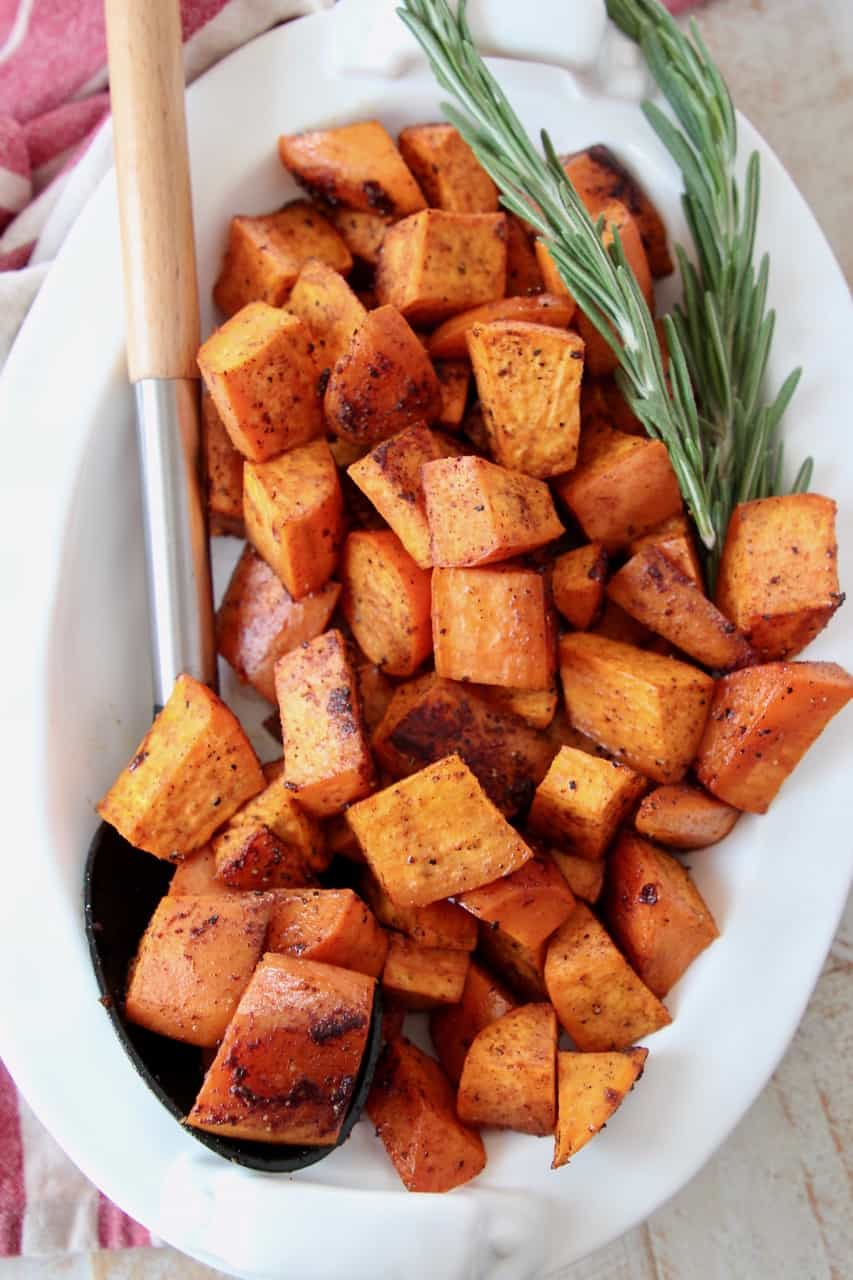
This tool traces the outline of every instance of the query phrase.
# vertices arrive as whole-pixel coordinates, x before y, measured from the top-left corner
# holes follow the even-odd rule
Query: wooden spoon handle
[[[199,342],[198,294],[184,103],[181,25],[178,0],[105,0],[109,69],[123,254],[129,379],[198,377],[196,358]]]

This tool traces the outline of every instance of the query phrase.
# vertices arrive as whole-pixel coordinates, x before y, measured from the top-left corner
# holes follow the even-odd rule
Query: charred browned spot
[[[658,896],[657,887],[652,883],[648,883],[642,887],[638,895],[638,901],[647,905],[655,905],[658,900]]]
[[[309,1032],[310,1037],[316,1044],[321,1045],[341,1037],[353,1030],[360,1030],[367,1024],[366,1014],[343,1008],[339,1008],[326,1015],[313,1024]]]
[[[610,1087],[606,1087],[604,1092],[605,1098],[608,1104],[614,1107],[618,1106],[621,1102],[624,1095],[618,1091]]]
[[[128,772],[133,772],[144,763],[148,756],[147,751],[141,750],[132,759],[128,766]]]

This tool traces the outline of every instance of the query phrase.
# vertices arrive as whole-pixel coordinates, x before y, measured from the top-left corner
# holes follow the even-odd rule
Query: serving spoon
[[[199,442],[199,310],[184,97],[181,26],[178,0],[105,0],[115,158],[122,239],[128,371],[135,393],[150,617],[154,712],[162,708],[183,671],[216,689],[217,677],[211,578]],[[83,918],[102,1003],[135,1069],[171,1114],[183,1122],[205,1076],[201,1050],[160,1036],[127,1022],[122,1009],[127,972],[142,935],[174,872],[170,865],[132,847],[111,826],[101,823],[91,843],[85,869]],[[277,1145],[219,1137],[187,1127],[196,1140],[232,1162],[267,1172],[293,1172],[322,1160],[347,1138],[365,1103],[381,1042],[381,1009],[377,991],[366,1051],[337,1144],[320,1147]]]

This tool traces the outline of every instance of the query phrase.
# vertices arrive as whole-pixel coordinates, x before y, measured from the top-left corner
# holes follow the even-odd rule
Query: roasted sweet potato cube
[[[297,317],[262,302],[253,302],[242,308],[209,337],[198,351],[198,364],[211,397],[235,448],[246,458],[260,464],[323,434],[324,424],[318,381],[320,372],[310,332]]]
[[[353,336],[366,317],[367,311],[341,274],[319,259],[313,258],[304,263],[287,302],[287,310],[303,322],[317,343],[317,363],[320,368],[331,368],[348,350]]]
[[[637,1047],[610,1053],[582,1053],[560,1052],[557,1056],[557,1122],[555,1134],[555,1151],[552,1168],[562,1167],[603,1128],[642,1075],[648,1052],[645,1048]]]
[[[257,464],[248,462],[244,468],[244,511],[248,538],[296,601],[324,588],[335,569],[343,536],[343,502],[337,469],[327,443],[320,440],[295,449],[271,462]]]
[[[506,467],[543,479],[570,471],[576,464],[580,427],[580,387],[584,364],[584,344],[575,333],[538,324],[504,320],[472,327],[468,335],[468,346],[494,459]]]
[[[530,829],[560,845],[565,840],[576,854],[592,859],[603,856],[617,829],[646,788],[646,779],[632,769],[613,761],[601,759],[570,747],[562,747],[536,791],[529,817]]]
[[[571,890],[551,859],[535,855],[519,870],[492,883],[456,896],[458,904],[486,924],[497,924],[524,946],[534,950],[558,928],[571,913],[575,900]]]
[[[281,953],[357,971],[376,978],[382,973],[389,942],[384,932],[377,924],[370,910],[351,889],[322,889],[288,890],[274,890],[266,947],[269,952]]]
[[[452,429],[458,428],[465,414],[471,377],[470,367],[465,361],[440,361],[435,363],[435,370],[441,384],[442,402],[437,421],[442,426]]]
[[[503,213],[457,213],[428,208],[389,227],[383,240],[376,277],[376,292],[380,303],[393,305],[409,320],[420,325],[438,324],[449,316],[504,297],[506,287],[506,219]]]
[[[388,951],[382,975],[383,992],[408,1010],[423,1010],[442,1005],[456,1004],[461,998],[469,962],[469,952],[459,950],[446,950],[422,946],[404,934],[390,934]]]
[[[549,488],[543,482],[496,465],[482,458],[470,455],[433,461],[423,466],[422,477],[430,535],[431,558],[434,565],[446,567],[486,564],[524,554],[557,538],[565,530],[555,511]]]
[[[201,1046],[215,1046],[222,1038],[263,949],[272,903],[266,895],[217,894],[165,896],[159,903],[145,931],[130,970],[124,1012],[129,1021],[170,1038]]]
[[[168,890],[170,896],[199,895],[208,895],[227,892],[221,882],[216,879],[216,863],[212,845],[208,844],[185,858],[177,865]]]
[[[371,906],[376,917],[382,925],[406,935],[423,948],[472,952],[477,944],[477,928],[475,920],[460,907],[448,901],[437,901],[421,907],[403,906],[394,903],[377,880],[368,871],[363,880],[362,893]]]
[[[589,903],[596,903],[603,888],[605,872],[605,859],[590,859],[552,847],[549,854],[575,896]]]
[[[604,596],[608,562],[607,552],[600,542],[592,542],[555,558],[552,574],[552,589],[555,606],[575,629],[584,630],[591,626],[600,613]]]
[[[394,692],[394,687],[377,663],[365,662],[359,665],[356,672],[364,722],[367,732],[372,733],[384,717]]]
[[[477,1034],[465,1059],[458,1089],[457,1110],[461,1120],[475,1124],[483,1124],[540,1136],[553,1133],[556,1120],[556,1067],[558,1030],[556,1013],[549,1003],[534,1003],[511,1010],[489,1024]]]
[[[428,350],[432,359],[467,360],[469,356],[467,336],[476,325],[486,325],[500,321],[530,323],[565,330],[574,315],[574,303],[565,297],[543,293],[536,296],[511,296],[476,307],[451,317],[436,329],[429,339]]]
[[[608,249],[614,243],[617,230],[628,266],[633,272],[650,311],[654,308],[653,280],[637,222],[624,204],[617,200],[610,200],[596,211],[596,216],[605,218],[602,242]],[[619,364],[619,360],[613,348],[583,312],[579,312],[576,322],[578,330],[586,345],[586,369],[592,376],[603,376],[613,373]]]
[[[532,856],[529,848],[487,797],[477,780],[458,755],[452,755],[350,807],[347,816],[375,876],[394,902],[407,907],[424,905],[482,885],[517,869]]]
[[[414,425],[434,421],[440,416],[442,401],[441,386],[423,346],[401,314],[393,306],[382,306],[370,312],[354,336],[347,351],[334,367],[325,392],[324,408],[328,425],[337,436],[360,443],[372,444]]]
[[[409,1191],[445,1192],[470,1180],[485,1168],[486,1156],[482,1141],[476,1130],[465,1126],[457,1119],[455,1094],[437,1062],[401,1036],[385,1044],[380,1056],[367,1104],[367,1111],[403,1183]]]
[[[544,283],[541,270],[538,263],[533,236],[520,218],[513,214],[507,214],[507,296],[537,295],[543,291]]]
[[[543,577],[535,571],[514,564],[471,568],[434,569],[432,584],[432,613],[435,666],[438,674],[449,679],[501,685],[518,689],[540,690],[550,684],[554,669],[554,621]]]
[[[270,1143],[321,1146],[335,1144],[350,1105],[369,1034],[375,985],[373,978],[350,970],[278,954],[264,954],[230,1024],[186,1123],[190,1126],[223,1136]]]
[[[525,1001],[543,1001],[549,999],[544,979],[544,969],[548,943],[547,939],[535,947],[526,946],[499,925],[493,922],[489,924],[481,923],[477,954],[499,975],[513,993]]]
[[[207,482],[207,508],[211,535],[245,537],[245,530],[243,515],[243,457],[234,446],[211,397],[205,394],[202,399],[202,430]]]
[[[465,984],[460,1001],[454,1006],[434,1009],[430,1014],[429,1023],[430,1035],[441,1064],[451,1081],[458,1083],[468,1050],[479,1032],[516,1006],[516,1002],[511,993],[479,964],[472,960],[467,971]]]
[[[413,125],[402,130],[398,139],[400,153],[413,174],[431,207],[457,213],[492,213],[498,210],[498,192],[494,183],[456,129],[445,123]]]
[[[352,257],[343,239],[322,214],[308,202],[299,200],[272,214],[256,217],[233,217],[229,229],[229,239],[223,266],[213,292],[215,303],[228,315],[233,315],[248,303],[260,301],[279,308],[285,303],[304,263],[310,258],[324,262],[334,271],[348,273],[352,266]]]
[[[334,629],[278,660],[275,676],[285,747],[285,785],[308,813],[324,818],[342,810],[347,804],[371,792],[374,782],[372,759],[364,730],[356,680],[344,639],[340,632]]]
[[[762,662],[796,656],[828,623],[844,598],[839,592],[835,523],[836,505],[831,499],[811,493],[769,497],[737,505],[729,523],[717,580],[716,599],[721,610],[745,632]]]
[[[545,979],[547,990],[561,1024],[581,1052],[597,1052],[626,1048],[635,1041],[670,1023],[671,1019],[667,1010],[631,968],[607,933],[584,902],[578,901],[572,914],[550,941],[545,962]]]
[[[366,211],[358,211],[340,207],[330,211],[329,218],[344,241],[351,254],[371,266],[377,266],[382,242],[391,220],[388,216]]]
[[[649,532],[631,542],[628,549],[632,556],[649,547],[655,547],[660,551],[684,574],[693,581],[700,591],[704,591],[704,577],[691,530],[686,516],[683,512],[668,518]]]
[[[343,589],[341,603],[344,615],[359,646],[369,659],[390,675],[402,677],[412,675],[432,651],[430,572],[419,567],[392,530],[354,530],[348,537],[344,547],[340,571]]]
[[[743,811],[765,813],[784,781],[828,723],[853,696],[853,677],[837,664],[821,662],[779,662],[731,673],[718,681],[704,735],[698,748],[695,768],[698,779],[714,796]]]
[[[540,730],[548,727],[553,720],[557,709],[558,695],[555,685],[539,690],[526,690],[500,686],[478,685],[471,689],[480,698],[498,710],[507,712],[520,718],[531,727]]]
[[[653,841],[679,849],[701,849],[717,843],[731,831],[740,815],[740,811],[709,795],[700,788],[687,783],[678,783],[659,787],[644,797],[635,816],[635,827],[640,834]]]
[[[629,209],[637,224],[652,274],[657,277],[670,275],[674,267],[668,250],[666,228],[659,211],[633,175],[606,146],[599,144],[562,158],[566,173],[591,215],[595,216],[613,199],[619,200]]]
[[[744,634],[713,604],[687,575],[657,547],[647,545],[634,555],[607,583],[607,596],[643,625],[669,641],[684,653],[710,668],[726,670],[744,665],[751,660],[751,649]]]
[[[376,121],[366,121],[341,127],[279,137],[279,153],[282,163],[308,192],[333,207],[342,204],[352,209],[399,217],[424,209],[426,204],[423,194],[384,126]]]
[[[601,427],[583,437],[577,465],[573,471],[557,480],[554,487],[559,498],[567,505],[590,540],[601,542],[608,551],[618,550],[665,520],[681,511],[681,495],[666,447],[662,442],[626,435],[606,427]]]
[[[236,717],[210,689],[184,673],[177,679],[171,695],[126,767],[97,806],[98,814],[131,844],[162,858],[175,860],[204,845],[215,831],[248,799],[264,788],[264,778],[259,762]]]
[[[326,869],[330,860],[326,852],[322,833],[318,823],[300,808],[283,784],[284,767],[281,761],[263,767],[267,785],[263,791],[245,804],[212,839],[217,879],[232,888],[245,890],[303,886],[313,883],[318,872]]]
[[[567,711],[572,724],[633,769],[659,782],[679,782],[695,757],[709,712],[714,685],[712,678],[689,664],[588,633],[573,633],[560,638],[560,668]]]

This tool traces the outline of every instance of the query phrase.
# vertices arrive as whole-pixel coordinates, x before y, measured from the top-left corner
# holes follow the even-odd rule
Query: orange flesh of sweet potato
[[[683,512],[670,517],[648,533],[632,541],[629,545],[629,553],[633,556],[648,547],[655,547],[659,550],[688,577],[692,579],[699,590],[704,592],[704,579],[702,569],[687,518]]]
[[[555,296],[563,296],[572,306],[574,310],[576,304],[573,296],[561,276],[555,260],[544,243],[537,238],[534,243],[534,251],[538,269],[542,279],[543,287],[546,292]]]
[[[834,715],[853,697],[853,677],[835,663],[811,662],[780,662],[747,669],[727,675],[717,682],[710,714],[698,752],[695,766],[698,779],[714,796],[739,809],[756,813],[765,813],[782,784]]]
[[[243,456],[234,447],[210,395],[204,395],[202,399],[202,424],[207,482],[207,506],[211,536],[245,536],[242,499]]]
[[[467,335],[475,325],[486,325],[496,321],[528,322],[563,330],[567,328],[574,313],[574,303],[564,297],[544,293],[536,296],[510,296],[463,312],[448,319],[433,332],[428,343],[429,354],[434,359],[465,360],[469,358]]]
[[[604,883],[605,859],[592,860],[551,847],[548,852],[575,896],[589,903],[595,903],[599,898]]]
[[[523,946],[534,950],[566,920],[573,910],[575,899],[565,880],[550,859],[535,856],[516,872],[493,883],[460,895],[456,899],[459,905],[487,924],[496,923]]]
[[[608,562],[607,552],[601,543],[593,542],[557,557],[554,562],[551,581],[555,607],[577,630],[584,630],[592,625],[601,610],[604,594]]]
[[[390,221],[387,216],[370,212],[352,210],[340,207],[332,210],[328,217],[344,241],[353,257],[358,258],[372,266],[378,263],[382,241]]]
[[[532,830],[558,843],[567,841],[573,852],[590,859],[601,857],[624,819],[646,788],[645,777],[614,761],[600,759],[585,752],[564,746],[552,762],[547,774],[536,790],[528,821]]]
[[[485,795],[474,775],[457,755],[452,755],[350,807],[347,815],[372,871],[393,901],[404,906],[423,906],[486,883],[519,868],[532,855],[529,848]]]
[[[730,669],[747,664],[752,656],[746,637],[704,594],[658,547],[646,546],[633,556],[610,580],[607,586],[607,596],[643,625],[668,640],[683,652],[709,668]]]
[[[212,691],[187,675],[180,675],[167,702],[127,765],[96,808],[101,818],[114,827],[132,845],[161,857],[174,860],[204,845],[219,826],[226,822],[242,803],[263,789],[264,779],[259,762],[236,717]]]
[[[547,485],[529,476],[513,472],[474,455],[430,461],[423,467],[422,475],[433,565],[447,567],[486,564],[520,555],[545,545],[564,532]]]
[[[445,1192],[470,1180],[485,1168],[486,1156],[482,1141],[476,1130],[465,1126],[457,1119],[455,1094],[437,1063],[401,1036],[385,1045],[379,1060],[366,1109],[403,1184],[412,1192]]]
[[[602,243],[609,248],[618,233],[628,265],[633,272],[647,304],[652,312],[654,308],[653,282],[648,260],[637,222],[623,203],[617,200],[609,200],[596,211],[596,217],[602,216],[606,219]],[[584,313],[578,312],[577,327],[586,347],[586,363],[588,372],[594,376],[604,376],[614,372],[619,363],[616,353]]]
[[[216,880],[216,867],[214,851],[211,845],[207,844],[178,863],[170,883],[168,892],[170,896],[197,895],[208,895],[224,892],[222,883]]]
[[[361,663],[356,671],[365,729],[372,733],[384,717],[394,692],[394,687],[376,663]]]
[[[668,1024],[672,1020],[666,1009],[630,967],[605,930],[585,904],[579,901],[570,917],[554,936],[549,944],[545,964],[545,979],[547,990],[561,1023],[581,1052],[596,1052],[620,1049]]]
[[[740,815],[739,811],[690,784],[681,783],[659,787],[643,798],[635,817],[635,827],[640,834],[656,842],[679,849],[700,849],[715,844],[730,832]]]
[[[563,158],[566,173],[591,215],[596,216],[609,200],[616,199],[626,206],[636,221],[653,275],[657,277],[670,275],[674,267],[667,245],[666,228],[658,210],[636,179],[621,163],[607,147],[599,144]]]
[[[645,1048],[638,1047],[611,1053],[580,1053],[560,1052],[557,1056],[557,1123],[555,1133],[555,1150],[552,1168],[562,1167],[603,1128],[642,1075],[648,1052]]]
[[[212,1047],[221,1040],[262,951],[272,904],[266,895],[217,894],[166,896],[159,903],[145,931],[130,971],[124,1010],[129,1021],[163,1035],[195,1045]]]
[[[509,565],[470,568],[435,569],[432,584],[432,614],[435,667],[439,675],[450,679],[502,685],[518,689],[539,690],[550,685],[555,665],[553,620],[543,577],[534,571]]]
[[[500,975],[510,989],[524,1001],[544,1001],[549,998],[544,978],[546,956],[548,944],[547,940],[535,947],[526,946],[499,925],[481,923],[477,954]]]
[[[322,440],[292,450],[271,462],[261,464],[247,463],[244,468],[244,511],[248,539],[277,575],[294,599],[299,600],[321,590],[334,572],[343,535],[343,502],[337,469],[327,443]]]
[[[714,683],[708,675],[687,664],[589,633],[565,634],[560,640],[560,666],[567,711],[572,724],[638,772],[659,782],[680,782],[697,753],[711,705]]]
[[[400,153],[413,174],[431,207],[458,213],[492,213],[498,210],[498,193],[495,184],[480,164],[457,130],[447,123],[410,126],[402,130],[397,141]]]
[[[262,302],[253,302],[242,308],[209,337],[198,351],[198,364],[206,386],[234,446],[250,461],[262,463],[321,435],[324,427],[318,380],[320,372],[309,331],[298,318]]]
[[[577,460],[580,425],[580,388],[584,365],[584,346],[580,338],[571,331],[501,319],[488,324],[476,324],[468,333],[468,346],[494,459],[504,466],[543,479],[571,471]]]
[[[348,351],[353,335],[366,318],[367,311],[340,273],[316,258],[305,262],[295,283],[287,303],[287,310],[301,320],[317,342],[316,359],[319,368],[330,368]]]
[[[430,1014],[429,1023],[430,1035],[441,1064],[451,1081],[458,1084],[466,1055],[476,1035],[488,1025],[515,1007],[516,1001],[504,987],[478,963],[472,960],[467,971],[464,989],[459,1002],[453,1006],[434,1009]]]
[[[273,571],[251,546],[247,546],[238,561],[217,614],[217,643],[219,652],[234,670],[241,681],[249,684],[269,702],[275,703],[274,666],[278,658],[324,631],[336,606],[341,589],[338,583],[329,581],[319,590],[295,601]]]
[[[285,303],[304,263],[310,258],[322,261],[335,271],[346,273],[352,268],[352,257],[343,239],[321,213],[306,201],[297,201],[274,213],[258,217],[236,217],[231,220],[228,246],[223,266],[213,292],[215,303],[229,316],[250,302],[260,301],[278,308]]]
[[[485,1124],[540,1136],[553,1133],[556,1120],[556,1063],[558,1030],[555,1012],[550,1004],[536,1003],[511,1010],[478,1032],[465,1059],[457,1095],[457,1109],[461,1120],[477,1124]]]
[[[374,784],[373,765],[363,726],[355,677],[342,634],[334,629],[280,659],[276,665],[276,687],[285,746],[285,784],[306,811],[318,817],[330,816],[371,791]]]
[[[364,879],[362,892],[380,923],[388,928],[406,935],[422,947],[470,952],[477,946],[477,928],[475,920],[460,907],[448,901],[438,901],[421,907],[401,906],[393,902],[381,885],[371,874],[367,873]]]
[[[282,761],[263,767],[267,783],[265,789],[240,809],[211,841],[216,863],[216,875],[220,881],[232,888],[246,890],[301,886],[313,883],[317,872],[325,870],[330,860],[325,850],[323,836],[319,825],[302,810],[284,786]]]
[[[388,951],[382,975],[383,990],[397,1003],[410,1010],[425,1010],[441,1005],[454,1005],[461,999],[469,962],[469,952],[424,947],[407,936],[391,933],[389,937]]]
[[[594,625],[587,630],[592,634],[640,648],[647,648],[653,644],[657,637],[639,622],[628,614],[605,594],[604,604],[600,614]]]
[[[761,661],[791,658],[800,652],[828,623],[845,598],[839,591],[835,523],[836,503],[818,494],[789,494],[740,504],[736,507],[729,524],[720,565],[716,593],[717,605],[747,634]]]
[[[441,384],[442,402],[438,420],[439,424],[450,429],[456,429],[460,424],[465,414],[471,377],[470,366],[464,361],[440,361],[435,363],[435,370]]]
[[[382,972],[388,948],[388,940],[383,930],[378,926],[369,909],[353,891],[346,889],[275,890],[272,894],[273,900],[266,946],[269,952],[289,954],[299,958],[351,969],[375,978]]]
[[[342,204],[351,209],[398,217],[402,217],[426,207],[424,196],[386,129],[378,121],[365,121],[333,129],[317,130],[279,138],[279,154],[282,163],[305,189],[333,207]]]
[[[469,214],[429,209],[414,214],[389,228],[383,240],[376,276],[376,293],[380,303],[393,305],[413,323],[427,325],[440,323],[449,316],[504,297],[506,286],[506,219],[503,213]]]
[[[639,836],[624,830],[608,860],[603,910],[612,935],[638,975],[657,996],[664,997],[696,957],[719,936],[713,916],[681,863]]]
[[[507,295],[513,297],[540,294],[544,287],[544,283],[538,262],[533,239],[527,228],[515,214],[507,214]]]
[[[540,690],[525,690],[499,686],[477,685],[470,689],[482,700],[499,710],[517,716],[534,729],[545,729],[551,724],[556,713],[559,697],[555,686]]]
[[[335,1143],[350,1105],[369,1031],[375,984],[374,979],[351,970],[277,954],[266,954],[260,962],[232,1020],[186,1123],[215,1134],[262,1142],[322,1146]]]
[[[356,530],[349,534],[344,547],[340,571],[343,589],[341,601],[342,610],[357,642],[368,658],[388,674],[400,677],[412,675],[432,651],[430,572],[419,567],[392,530]]]
[[[328,425],[337,436],[356,442],[371,444],[392,436],[408,427],[433,421],[440,416],[442,404],[441,384],[421,343],[399,311],[394,306],[381,306],[369,313],[353,337],[348,350],[335,365],[326,387],[324,409]]]

